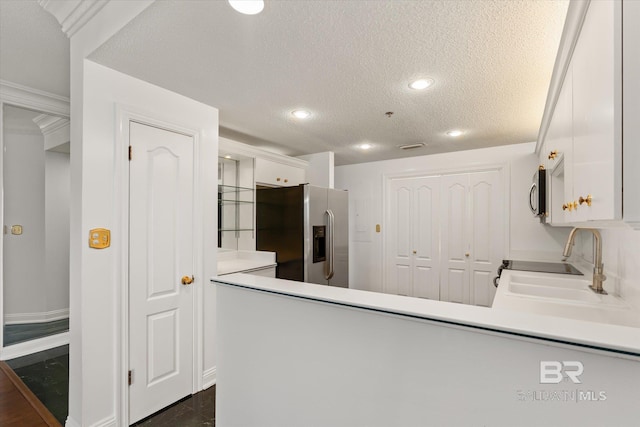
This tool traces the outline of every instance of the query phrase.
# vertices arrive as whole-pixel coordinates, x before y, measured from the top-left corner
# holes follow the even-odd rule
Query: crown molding
[[[76,33],[100,11],[110,0],[38,0],[39,5],[46,11],[52,14],[60,24],[64,33],[70,38]]]
[[[33,121],[40,129],[43,135],[46,136],[51,134],[63,128],[69,124],[69,119],[57,116],[53,116],[46,114],[42,114],[33,119]]]
[[[69,117],[70,113],[70,102],[68,98],[31,88],[0,79],[0,102],[16,106],[40,111],[44,113]]]

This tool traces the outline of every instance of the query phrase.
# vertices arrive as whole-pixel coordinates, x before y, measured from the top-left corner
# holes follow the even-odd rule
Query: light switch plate
[[[110,246],[110,230],[102,228],[97,228],[95,229],[91,229],[89,235],[89,248],[102,249],[106,248]]]
[[[21,235],[23,232],[23,227],[20,225],[12,225],[11,228],[11,234],[16,235]]]

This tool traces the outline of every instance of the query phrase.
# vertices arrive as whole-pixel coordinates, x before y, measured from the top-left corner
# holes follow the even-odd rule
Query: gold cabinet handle
[[[467,251],[465,254],[465,257],[469,257],[470,255],[469,251],[468,253]]]
[[[586,198],[583,198],[582,195],[579,199],[579,204],[581,205],[586,202],[587,206],[591,206],[592,204],[592,195],[588,194]]]
[[[577,210],[578,206],[577,200],[576,202],[574,199],[573,204],[573,209],[576,210]]]
[[[189,285],[194,282],[194,277],[192,276],[183,276],[181,280],[182,284],[185,285]]]
[[[276,181],[279,182],[281,181],[281,178],[277,177],[279,178],[276,178]]]
[[[556,158],[557,156],[557,150],[552,150],[548,156],[548,159],[552,160]]]
[[[569,207],[566,203],[562,205],[562,210],[565,211],[571,208]]]
[[[288,179],[284,179],[284,182],[287,183],[288,183]]]
[[[412,252],[414,255],[418,253],[416,252],[418,251],[414,250]]]

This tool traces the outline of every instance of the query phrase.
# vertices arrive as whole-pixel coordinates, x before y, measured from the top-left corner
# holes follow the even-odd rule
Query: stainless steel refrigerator
[[[256,250],[275,252],[277,262],[276,277],[286,279],[340,287],[348,287],[348,192],[303,184],[296,187],[260,188],[256,190]]]

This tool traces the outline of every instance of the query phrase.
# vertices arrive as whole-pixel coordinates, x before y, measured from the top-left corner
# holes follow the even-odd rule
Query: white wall
[[[384,161],[335,167],[335,188],[348,189],[349,195],[350,224],[354,224],[350,231],[350,287],[363,290],[382,291],[383,263],[383,229],[381,233],[375,233],[375,224],[384,225],[383,208],[383,188],[385,175],[402,174],[435,174],[453,170],[471,170],[493,165],[506,165],[507,186],[509,191],[505,199],[509,208],[510,223],[506,224],[509,236],[505,258],[524,259],[545,259],[560,260],[563,245],[569,232],[568,228],[555,228],[541,224],[529,211],[527,199],[532,177],[538,165],[537,157],[534,153],[535,143],[528,143],[505,146]]]
[[[23,235],[13,235],[10,231],[4,235],[3,265],[4,269],[4,291],[3,300],[6,321],[16,323],[37,319],[39,314],[47,311],[46,296],[44,284],[45,249],[44,241],[45,231],[45,165],[44,138],[37,129],[34,133],[16,133],[4,132],[3,174],[4,178],[4,223],[9,228],[13,225],[23,225]]]
[[[600,229],[602,238],[604,270],[607,277],[603,285],[607,292],[612,292],[618,295],[640,312],[640,231],[625,227],[616,228]],[[594,258],[594,248],[593,239],[590,232],[579,232],[576,236],[576,243],[570,261],[586,262],[592,269]]]
[[[220,326],[219,379],[216,400],[216,424],[224,426],[330,426],[334,427],[375,426],[636,426],[640,371],[640,359],[542,340],[401,316],[393,314],[224,285],[218,287]],[[540,384],[540,361],[579,361],[585,366],[580,385],[567,380],[556,384]],[[604,391],[606,401],[578,401],[578,391],[599,397]],[[566,392],[576,394],[576,400],[563,401]],[[472,307],[478,314],[490,309]]]
[[[47,311],[68,311],[69,305],[69,234],[70,226],[69,217],[70,195],[70,154],[49,151],[45,151],[45,204],[44,209],[45,235],[45,253],[44,279],[42,286],[46,289]]]
[[[194,291],[197,295],[195,342],[196,368],[200,373],[194,385],[195,390],[202,389],[215,367],[215,289],[208,281],[216,273],[217,233],[217,110],[182,96],[84,59],[82,70],[82,98],[75,101],[82,103],[81,136],[77,135],[72,127],[72,156],[81,151],[80,165],[72,163],[72,173],[81,180],[80,198],[80,221],[75,232],[81,235],[72,250],[79,250],[79,280],[72,278],[72,313],[70,353],[70,390],[69,425],[125,425],[127,417],[122,400],[126,401],[125,368],[121,363],[124,350],[122,345],[125,295],[122,285],[126,278],[126,259],[122,259],[128,244],[127,237],[122,235],[128,214],[123,203],[127,189],[120,186],[127,182],[128,170],[126,147],[119,139],[119,124],[117,113],[119,107],[186,129],[195,130],[200,141],[196,153],[198,177],[194,188],[196,217],[202,218],[202,222],[194,224],[197,236],[195,243]],[[103,250],[90,249],[86,243],[89,230],[96,227],[111,229],[111,247]]]
[[[306,172],[307,182],[312,185],[329,188],[334,188],[334,152],[324,152],[309,155],[299,156],[298,158],[305,160],[309,162]]]

